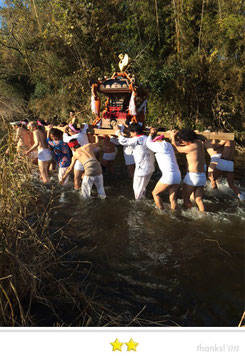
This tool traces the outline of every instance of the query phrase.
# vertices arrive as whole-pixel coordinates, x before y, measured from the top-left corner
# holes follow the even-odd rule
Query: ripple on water
[[[104,299],[113,296],[117,302],[121,302],[121,312],[126,306],[133,311],[137,305],[145,304],[153,321],[159,319],[158,314],[169,312],[169,315],[178,313],[177,322],[182,322],[180,316],[186,314],[189,324],[210,325],[219,325],[225,323],[232,325],[241,305],[241,294],[243,285],[241,272],[244,264],[243,255],[245,209],[225,184],[221,184],[218,193],[206,188],[204,202],[208,210],[205,214],[199,212],[194,204],[190,211],[183,210],[183,201],[178,199],[179,210],[171,212],[167,197],[163,196],[165,211],[158,210],[150,196],[144,201],[134,201],[130,182],[124,178],[121,182],[105,184],[108,198],[103,201],[99,199],[84,200],[80,198],[79,193],[73,191],[72,184],[60,191],[60,187],[55,187],[54,192],[58,205],[52,217],[54,230],[60,225],[68,223],[64,229],[65,235],[77,249],[73,256],[91,262],[90,281],[107,292]],[[44,185],[43,190],[49,200],[52,191],[47,191]],[[86,253],[82,250],[86,246]]]

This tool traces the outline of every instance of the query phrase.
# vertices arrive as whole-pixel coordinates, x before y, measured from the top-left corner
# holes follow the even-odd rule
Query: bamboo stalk
[[[201,44],[202,29],[203,25],[204,10],[205,4],[205,0],[203,0],[202,3],[202,9],[201,16],[200,29],[199,34],[198,49],[198,53],[200,52]]]
[[[158,38],[158,42],[159,48],[160,50],[160,37],[159,22],[158,9],[158,5],[157,0],[155,0],[155,4],[156,20],[157,32]]]
[[[33,7],[34,9],[35,15],[37,22],[40,33],[42,32],[41,25],[40,24],[39,17],[37,12],[36,3],[35,5],[35,0],[32,0]]]
[[[179,29],[178,14],[177,12],[175,0],[172,0],[173,6],[174,18],[176,34],[176,40],[177,52],[178,57],[179,55],[180,50],[179,35]]]

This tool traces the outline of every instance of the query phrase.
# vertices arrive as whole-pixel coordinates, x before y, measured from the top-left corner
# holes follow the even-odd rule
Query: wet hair
[[[130,132],[137,132],[135,133],[139,134],[143,133],[143,129],[142,126],[141,126],[136,123],[131,123],[128,128]]]
[[[74,138],[70,140],[69,143],[72,143],[78,141],[76,140],[78,139]],[[78,145],[74,146],[74,149],[80,148],[81,147],[79,143]]]
[[[54,137],[58,138],[60,140],[64,139],[63,138],[63,132],[56,128],[52,128],[49,133]]]
[[[178,138],[184,141],[189,142],[194,142],[197,137],[195,132],[191,129],[188,128],[184,129],[183,129],[178,132]]]

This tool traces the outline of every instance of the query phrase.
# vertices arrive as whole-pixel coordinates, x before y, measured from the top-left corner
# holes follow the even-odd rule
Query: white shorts
[[[84,171],[84,167],[80,161],[78,160],[77,159],[74,167],[74,170],[82,171],[83,172]]]
[[[174,172],[162,173],[163,174],[159,181],[160,182],[163,184],[173,185],[176,184],[180,184],[181,182],[181,175],[180,171],[178,171]]]
[[[103,159],[107,161],[111,161],[115,160],[115,158],[117,154],[117,147],[115,151],[116,152],[108,153],[104,153],[103,155]]]
[[[218,163],[220,158],[222,154],[221,153],[219,154],[213,154],[215,155],[211,156],[210,161],[210,163]]]
[[[81,191],[82,197],[87,198],[89,198],[91,195],[91,190],[94,183],[96,187],[98,194],[102,199],[106,197],[103,184],[103,175],[101,174],[97,176],[86,176],[86,174],[83,178],[81,189]]]
[[[134,157],[134,156],[130,154],[126,154],[124,151],[124,156],[125,164],[127,165],[131,165],[135,164]]]
[[[60,182],[62,178],[66,171],[67,171],[68,167],[59,167],[58,172],[58,176],[59,182]],[[69,180],[69,175],[68,175],[65,180],[64,183],[65,184],[67,184]]]
[[[218,163],[216,167],[218,170],[226,172],[233,172],[234,170],[234,162],[229,160],[222,159],[220,158]]]
[[[40,149],[42,150],[38,150],[38,160],[41,161],[48,161],[52,160],[52,153],[48,150],[50,149]]]
[[[206,183],[206,173],[204,172],[201,173],[197,172],[188,172],[185,177],[183,181],[183,183],[187,184],[188,185],[197,187],[200,186],[204,186]]]

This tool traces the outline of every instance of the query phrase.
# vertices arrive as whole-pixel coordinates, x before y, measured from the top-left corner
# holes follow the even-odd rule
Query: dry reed
[[[0,142],[0,326],[115,326],[142,326],[165,325],[169,322],[168,318],[158,322],[140,318],[145,307],[134,316],[129,311],[115,312],[113,308],[115,302],[111,302],[111,297],[115,296],[113,290],[108,290],[108,297],[100,297],[96,290],[100,290],[90,279],[90,273],[93,268],[91,262],[87,259],[91,250],[81,252],[85,260],[75,261],[70,259],[70,255],[76,248],[65,232],[69,223],[55,230],[52,229],[52,211],[57,209],[52,189],[48,200],[43,197],[45,186],[33,178],[33,165],[23,157],[17,157],[14,148],[13,140],[11,133]],[[10,149],[9,155],[4,155],[7,145]]]

